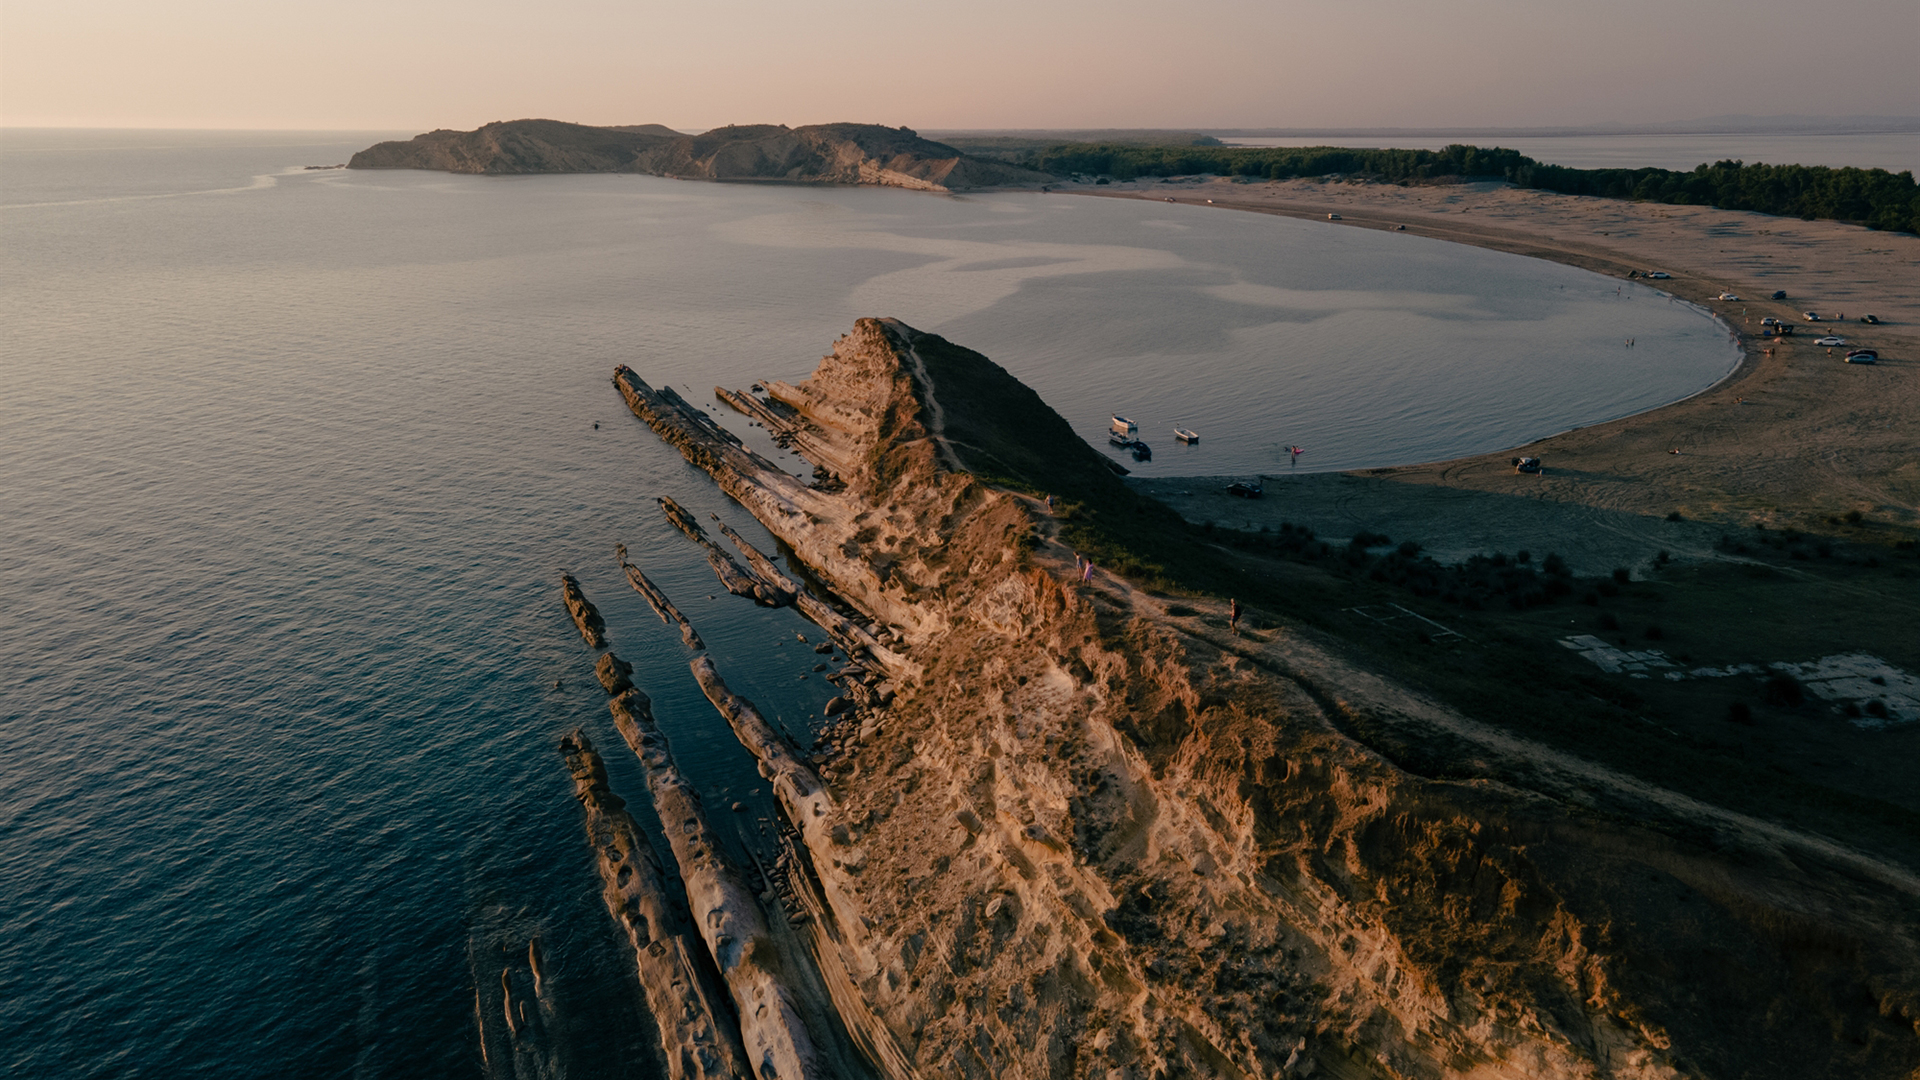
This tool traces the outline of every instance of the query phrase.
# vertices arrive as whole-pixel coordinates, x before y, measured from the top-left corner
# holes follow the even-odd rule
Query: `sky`
[[[858,121],[930,129],[1152,127],[1448,128],[1652,123],[1721,115],[1920,115],[1920,2],[1906,0],[1616,0],[971,0],[963,4],[892,0],[706,0],[675,3],[629,0],[0,0],[0,126],[310,129],[417,131],[536,116],[593,124],[662,123],[690,132],[729,123]]]

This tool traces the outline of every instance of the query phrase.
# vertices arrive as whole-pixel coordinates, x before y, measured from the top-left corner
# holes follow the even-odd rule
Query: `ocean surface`
[[[0,133],[0,1071],[23,1077],[480,1076],[475,995],[532,936],[545,943],[573,1076],[644,1076],[645,1023],[601,901],[556,738],[582,724],[606,754],[616,789],[644,804],[641,774],[608,721],[591,660],[559,604],[559,573],[577,573],[714,812],[750,846],[770,806],[757,775],[686,673],[687,653],[619,575],[613,545],[622,542],[698,625],[728,681],[805,740],[829,695],[799,617],[727,596],[653,503],[667,494],[772,548],[765,532],[626,412],[607,380],[619,362],[704,402],[712,385],[803,376],[858,315],[890,315],[982,351],[1030,383],[1092,441],[1122,411],[1160,451],[1143,472],[1166,475],[1382,465],[1492,449],[1683,397],[1721,378],[1737,359],[1724,331],[1694,306],[1569,268],[1407,236],[1188,206],[1030,194],[951,198],[893,191],[696,184],[629,176],[491,178],[311,170],[390,134],[18,132]],[[1176,422],[1204,433],[1190,450],[1166,437]]]
[[[1682,171],[1727,159],[1755,163],[1868,168],[1920,172],[1920,131],[1903,133],[1775,134],[1763,133],[1518,136],[1477,133],[1385,137],[1366,134],[1260,138],[1223,137],[1221,141],[1234,146],[1331,146],[1440,149],[1450,144],[1506,147],[1545,163],[1582,169],[1656,167]]]

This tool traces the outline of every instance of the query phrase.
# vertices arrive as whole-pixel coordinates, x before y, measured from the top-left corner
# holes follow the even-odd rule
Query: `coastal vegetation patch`
[[[1419,183],[1494,176],[1519,186],[1570,194],[1756,212],[1779,216],[1835,220],[1887,231],[1920,232],[1920,188],[1909,171],[1719,161],[1687,171],[1652,168],[1577,169],[1540,162],[1509,149],[1456,144],[1440,150],[1303,147],[1148,146],[1083,142],[1004,154],[1009,163],[1056,175],[1108,176],[1118,180],[1203,174],[1278,180],[1336,176],[1370,178],[1393,183]]]

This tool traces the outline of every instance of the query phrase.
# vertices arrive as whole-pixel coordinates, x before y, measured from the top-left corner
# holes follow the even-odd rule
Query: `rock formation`
[[[667,885],[650,845],[620,798],[608,788],[604,765],[584,732],[576,730],[559,743],[575,785],[575,793],[586,814],[586,827],[604,885],[603,895],[610,913],[626,937],[645,999],[656,1024],[669,1077],[678,1080],[750,1080],[752,1073],[729,1005],[704,948],[687,915],[684,901]]]
[[[679,626],[683,641],[688,647],[697,650],[704,650],[704,643],[686,617],[646,575],[635,565],[628,561],[627,550],[624,545],[618,545],[616,551],[623,570],[633,588],[643,596],[663,622],[675,623]]]
[[[722,549],[711,541],[695,518],[670,497],[662,497],[658,501],[668,519],[687,536],[703,548],[710,566],[723,587],[730,593],[751,599],[763,606],[772,607],[786,606],[793,602],[793,593],[780,585],[744,570]],[[776,573],[775,578],[786,581]]]
[[[650,700],[636,688],[617,696],[609,705],[619,731],[645,767],[656,812],[664,823],[693,917],[736,1005],[740,1035],[755,1073],[764,1080],[824,1080],[849,1075],[845,1056],[833,1052],[836,1033],[804,969],[805,958],[781,940],[784,927],[771,925],[767,914],[708,822],[697,793],[679,771],[653,717]]]
[[[593,604],[585,598],[577,580],[571,574],[563,574],[563,603],[585,642],[595,648],[603,648],[606,644],[604,620]]]
[[[891,692],[816,771],[696,660],[695,676],[773,781],[807,864],[794,880],[818,914],[812,942],[839,1013],[886,1075],[960,1077],[1318,1076],[1395,1078],[1904,1077],[1920,1067],[1920,883],[1906,869],[1676,795],[1483,726],[1359,666],[1312,635],[1289,628],[1236,636],[1170,617],[1161,599],[1103,574],[1083,583],[1033,502],[975,475],[1019,476],[1045,447],[1045,468],[1096,492],[1117,480],[1057,416],[989,360],[891,320],[863,319],[801,384],[766,383],[762,410],[837,486],[808,486],[747,449],[669,389],[655,390],[623,366],[614,379],[632,410],[764,524],[819,581],[862,612]],[[1372,726],[1460,747],[1459,778],[1416,775],[1394,765],[1352,733]]]
[[[487,174],[630,172],[689,179],[880,185],[939,191],[1042,182],[1046,176],[1011,165],[970,157],[949,146],[923,139],[908,129],[858,124],[825,124],[790,129],[781,125],[729,126],[690,136],[656,125],[593,127],[548,120],[531,119],[491,123],[469,133],[440,129],[408,140],[381,143],[353,155],[349,169],[404,168]]]

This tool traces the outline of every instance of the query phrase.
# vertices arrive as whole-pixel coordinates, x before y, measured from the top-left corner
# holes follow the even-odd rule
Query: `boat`
[[[1174,432],[1177,441],[1189,444],[1197,444],[1200,440],[1199,434],[1189,429],[1175,427]]]
[[[1109,444],[1119,448],[1127,448],[1132,446],[1135,441],[1133,438],[1114,432],[1109,432]]]
[[[1149,446],[1142,441],[1134,440],[1131,449],[1132,457],[1137,461],[1150,461],[1152,457],[1152,452]]]

